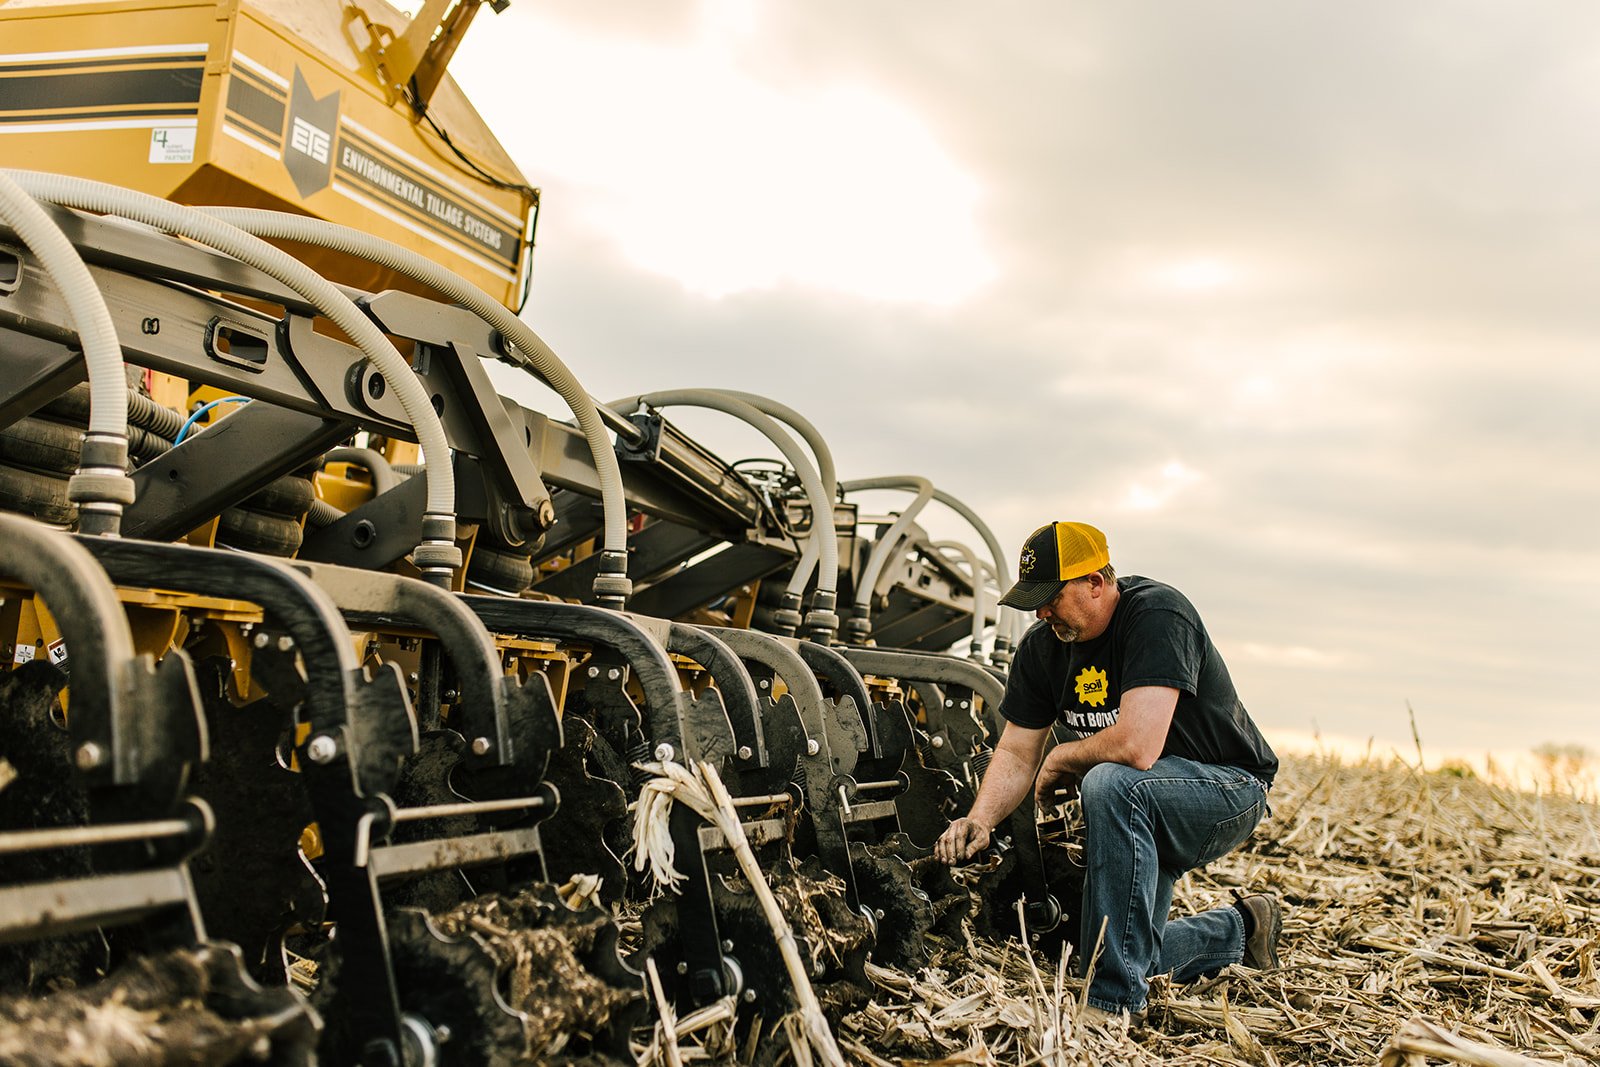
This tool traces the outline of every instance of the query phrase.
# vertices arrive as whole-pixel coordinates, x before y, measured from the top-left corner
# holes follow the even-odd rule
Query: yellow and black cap
[[[1026,541],[1019,559],[1019,581],[1001,597],[999,603],[1023,611],[1035,611],[1051,601],[1067,582],[1099,570],[1109,564],[1109,552],[1105,535],[1093,525],[1077,522],[1057,521],[1037,529]]]

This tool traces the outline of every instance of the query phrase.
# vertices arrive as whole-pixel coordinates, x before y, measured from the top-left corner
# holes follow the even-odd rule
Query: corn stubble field
[[[636,1033],[632,1061],[676,1067],[697,1063],[1035,1067],[1376,1064],[1380,1067],[1467,1064],[1489,1067],[1600,1063],[1600,981],[1594,962],[1600,939],[1600,808],[1564,794],[1517,792],[1462,773],[1418,773],[1405,762],[1289,756],[1273,792],[1274,812],[1244,849],[1179,882],[1175,908],[1182,914],[1228,902],[1235,892],[1273,892],[1285,903],[1281,969],[1264,973],[1236,967],[1186,988],[1156,981],[1145,1028],[1081,1025],[1075,1017],[1083,986],[1053,955],[1010,941],[929,937],[929,964],[915,974],[866,964],[873,991],[806,990],[810,1010],[768,1025],[769,1042],[724,1003],[678,1019],[666,1007]],[[181,962],[143,964],[79,1007],[0,1007],[0,1064],[250,1063],[251,1032],[181,1008],[196,996]],[[524,978],[544,981],[528,998],[550,1007],[552,1034],[609,1010],[544,953]],[[789,923],[808,912],[792,899],[796,886],[809,885],[816,902],[838,897],[843,883],[823,871],[777,884]],[[556,1056],[564,1064],[621,1067],[615,1058]],[[737,815],[723,793],[719,825],[736,834]],[[526,1062],[552,1063],[563,1042],[555,1040]]]
[[[1600,1062],[1600,983],[1595,970],[1600,900],[1600,809],[1569,796],[1515,792],[1462,773],[1419,773],[1401,760],[1348,763],[1332,757],[1290,757],[1272,794],[1274,812],[1244,849],[1181,881],[1174,907],[1179,915],[1230,901],[1234,889],[1277,893],[1285,905],[1281,971],[1231,970],[1186,988],[1157,982],[1145,1032],[1080,1026],[1073,1016],[1082,983],[1020,944],[940,944],[930,967],[915,975],[875,970],[876,998],[838,1022],[836,1030],[845,1057],[863,1064],[1121,1065],[1304,1064],[1590,1064]]]

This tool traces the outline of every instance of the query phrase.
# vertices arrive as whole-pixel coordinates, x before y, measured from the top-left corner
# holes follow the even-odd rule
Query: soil
[[[642,998],[637,974],[627,971],[616,953],[617,931],[608,913],[593,907],[574,912],[547,890],[526,890],[511,896],[485,895],[434,918],[436,927],[447,936],[476,938],[498,967],[501,996],[512,1011],[521,1013],[524,1044],[517,1062],[552,1064],[628,1062],[606,1058],[624,1052],[626,1036]]]
[[[279,1012],[258,1018],[227,1019],[211,1002],[231,995],[215,985],[212,959],[205,953],[184,950],[137,960],[98,983],[42,998],[14,997],[0,999],[0,1063],[21,1067],[168,1067],[293,1061],[309,1031],[304,1016],[292,1019]]]

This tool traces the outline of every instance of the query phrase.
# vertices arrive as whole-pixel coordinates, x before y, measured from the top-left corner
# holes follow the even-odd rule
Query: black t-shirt
[[[1121,694],[1143,685],[1176,688],[1180,694],[1162,754],[1244,769],[1270,785],[1279,761],[1240,702],[1228,671],[1190,601],[1176,589],[1142,576],[1119,577],[1120,599],[1105,633],[1092,640],[1068,644],[1059,640],[1045,622],[1031,627],[1017,648],[1000,711],[1006,720],[1035,730],[1058,722],[1081,739],[1117,722]]]

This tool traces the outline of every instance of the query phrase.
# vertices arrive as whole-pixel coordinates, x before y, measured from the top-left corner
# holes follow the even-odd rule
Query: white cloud
[[[1315,670],[1333,670],[1347,667],[1350,658],[1343,653],[1310,647],[1253,642],[1243,642],[1229,649],[1228,658],[1239,662],[1265,664]]]
[[[1151,476],[1132,483],[1127,488],[1123,503],[1125,508],[1137,511],[1154,511],[1164,509],[1189,487],[1201,480],[1204,476],[1175,459],[1164,464]]]
[[[1159,286],[1196,293],[1220,289],[1239,281],[1239,271],[1225,261],[1209,258],[1183,260],[1162,265],[1152,273]]]
[[[867,299],[951,305],[972,296],[997,274],[978,227],[979,188],[913,107],[871,84],[835,78],[791,86],[741,63],[740,41],[752,35],[759,13],[751,4],[702,4],[690,40],[660,43],[622,39],[555,23],[529,27],[539,38],[538,62],[526,63],[519,93],[480,102],[517,158],[538,163],[537,181],[574,190],[568,201],[548,200],[549,210],[570,213],[641,269],[669,276],[693,293],[714,297],[791,285]],[[513,63],[520,43],[507,36],[473,36],[468,63]]]

